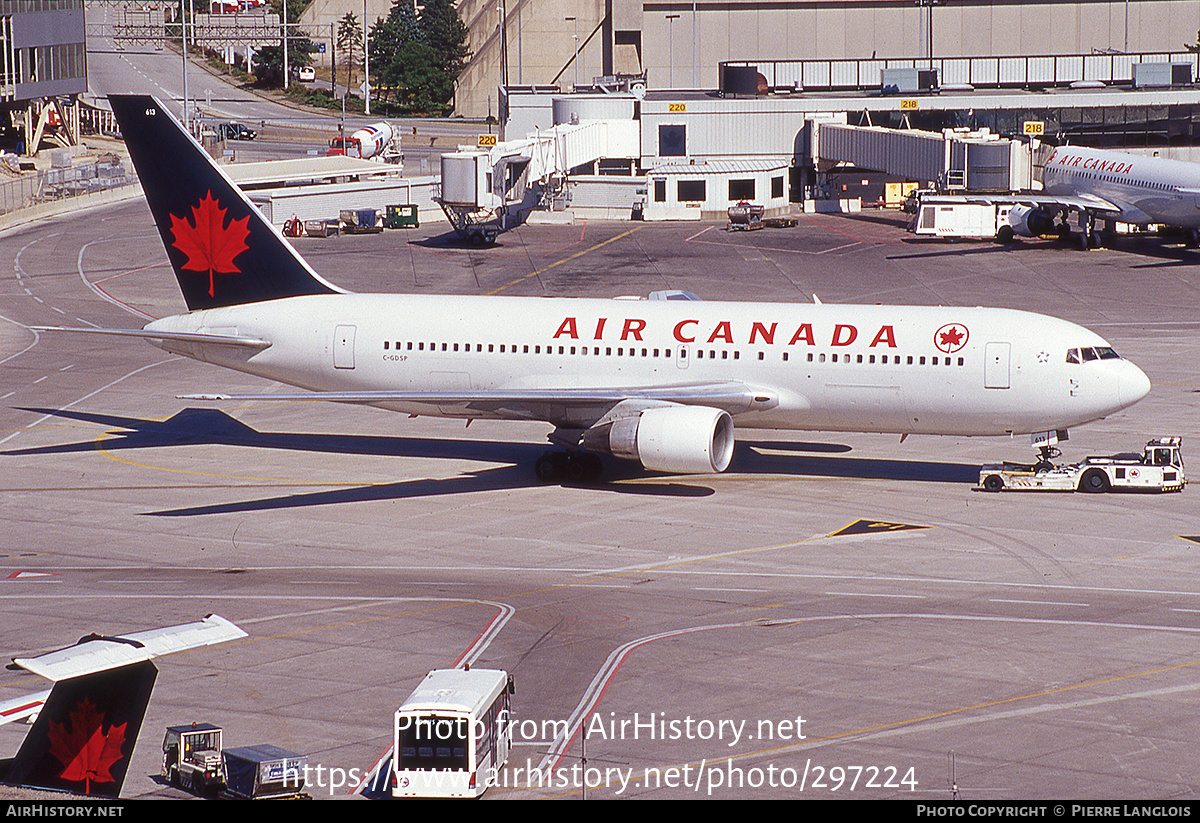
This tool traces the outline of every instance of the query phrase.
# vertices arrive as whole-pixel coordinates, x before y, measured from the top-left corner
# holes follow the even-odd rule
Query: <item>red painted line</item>
[[[463,660],[496,622],[503,613],[503,609],[498,609],[495,617],[487,624],[484,627],[475,638],[455,661],[452,668],[457,668]]]

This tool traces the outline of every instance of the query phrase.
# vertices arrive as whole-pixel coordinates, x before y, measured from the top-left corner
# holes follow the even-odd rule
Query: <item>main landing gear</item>
[[[539,457],[535,464],[535,472],[538,479],[544,482],[565,481],[575,483],[596,480],[602,472],[602,461],[597,455],[580,451],[549,451]]]
[[[1095,216],[1089,213],[1086,220],[1080,220],[1080,248],[1084,251],[1100,247],[1100,239],[1095,227]]]

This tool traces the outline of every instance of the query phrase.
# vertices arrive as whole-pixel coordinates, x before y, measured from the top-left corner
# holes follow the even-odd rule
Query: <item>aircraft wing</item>
[[[51,693],[49,689],[40,692],[0,701],[0,725],[27,719],[39,713]]]
[[[756,389],[737,382],[711,382],[639,387],[568,388],[538,388],[503,390],[488,390],[321,392],[240,395],[226,394],[183,395],[178,399],[220,401],[308,401],[315,400],[364,404],[374,404],[390,402],[462,407],[483,413],[503,411],[532,419],[555,421],[557,415],[547,414],[548,410],[569,406],[576,409],[595,408],[600,416],[617,404],[627,401],[637,401],[709,406],[735,414],[755,409],[770,409],[779,402],[774,392]]]
[[[1003,204],[1017,204],[1086,212],[1120,214],[1121,208],[1110,201],[1092,194],[1059,195],[1024,193],[1022,194],[1005,194],[939,195],[929,201],[929,204],[965,203],[982,205]]]
[[[164,655],[225,642],[247,636],[245,632],[226,619],[211,613],[201,621],[118,636],[89,635],[80,639],[79,643],[68,648],[29,658],[15,658],[8,668],[21,668],[56,682],[118,667]],[[5,715],[5,710],[12,701],[0,704],[0,723],[10,722],[21,717]]]

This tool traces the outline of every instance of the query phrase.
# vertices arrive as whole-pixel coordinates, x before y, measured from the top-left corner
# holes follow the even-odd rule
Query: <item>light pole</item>
[[[290,76],[288,57],[288,33],[287,10],[287,0],[282,0],[283,42],[282,57],[283,61],[284,87],[285,93],[289,88],[289,82]]]
[[[368,13],[367,4],[367,0],[364,0],[364,16],[363,23],[364,45],[364,81],[363,85],[364,101],[364,114],[370,116],[370,94],[369,71],[369,35],[367,15]]]
[[[500,45],[501,77],[502,85],[506,87],[509,85],[506,28],[506,9],[505,4],[502,0],[496,7],[500,17]]]
[[[574,22],[574,33],[573,37],[574,43],[574,74],[575,78],[573,91],[577,90],[579,79],[579,46],[578,23],[577,17],[565,17],[563,21]]]
[[[183,118],[183,124],[187,130],[191,132],[188,114],[188,68],[187,51],[188,47],[187,36],[187,26],[188,16],[185,1],[181,0],[179,6],[180,11],[182,58],[183,104],[182,108]]]
[[[692,60],[693,65],[692,80],[692,85],[693,89],[698,88],[698,58],[697,54],[698,34],[697,0],[693,0],[692,5],[692,21],[693,27]]]
[[[927,8],[927,34],[928,52],[929,68],[933,70],[933,27],[932,8],[941,0],[915,0],[917,7]]]
[[[680,14],[671,14],[665,16],[669,23],[669,88],[675,88],[673,77],[673,24],[674,20],[679,18]]]

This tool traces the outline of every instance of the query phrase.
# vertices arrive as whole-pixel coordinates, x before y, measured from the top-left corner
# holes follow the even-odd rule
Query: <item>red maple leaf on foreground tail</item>
[[[49,722],[50,753],[65,766],[59,777],[70,782],[84,782],[85,794],[90,792],[91,782],[111,784],[115,779],[108,769],[123,757],[122,748],[125,738],[126,723],[111,726],[106,734],[102,732],[104,717],[86,697],[70,711],[70,732],[66,731],[63,724],[53,721]]]
[[[209,191],[199,202],[199,206],[193,206],[191,220],[170,215],[172,223],[171,231],[175,239],[173,245],[189,257],[182,268],[199,272],[208,271],[210,278],[209,296],[215,296],[214,279],[215,273],[241,273],[233,261],[238,254],[249,249],[245,241],[249,234],[248,225],[249,217],[231,221],[227,228],[224,224],[228,209],[223,209]]]

